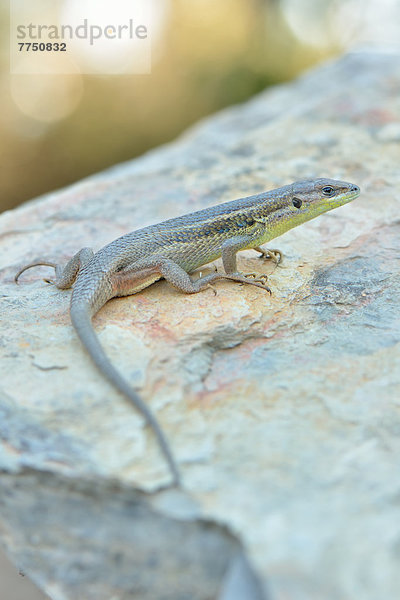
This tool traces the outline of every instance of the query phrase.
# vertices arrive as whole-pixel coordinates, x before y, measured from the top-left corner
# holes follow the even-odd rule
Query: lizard
[[[259,287],[270,293],[265,274],[238,272],[236,255],[240,250],[253,249],[261,253],[260,258],[272,258],[278,264],[283,256],[278,250],[263,250],[260,246],[289,230],[325,212],[350,202],[360,194],[359,187],[351,183],[325,178],[312,180],[300,181],[269,191],[223,203],[170,219],[126,234],[111,242],[95,253],[89,248],[83,248],[70,259],[65,266],[45,260],[37,260],[21,268],[15,276],[15,283],[24,271],[34,266],[45,265],[55,269],[55,280],[44,279],[61,290],[73,287],[70,305],[70,317],[77,334],[98,369],[137,409],[154,432],[172,475],[172,485],[181,485],[180,471],[166,437],[156,418],[145,402],[111,363],[98,339],[92,324],[92,317],[112,298],[134,294],[163,278],[182,292],[190,294],[201,292],[217,280],[226,279]],[[198,268],[222,256],[224,273],[216,271],[194,279],[190,274]]]

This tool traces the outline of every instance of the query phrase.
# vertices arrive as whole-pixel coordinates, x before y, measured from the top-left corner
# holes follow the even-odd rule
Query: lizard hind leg
[[[143,260],[133,268],[129,269],[128,268],[118,274],[118,278],[114,278],[115,295],[126,295],[126,290],[130,288],[134,290],[130,293],[137,291],[137,280],[140,279],[142,273],[146,271],[160,274],[157,278],[162,277],[180,291],[189,294],[198,293],[208,287],[213,287],[209,284],[221,279],[227,279],[256,286],[270,292],[269,288],[266,284],[264,279],[257,278],[256,280],[248,278],[244,275],[238,272],[230,273],[224,273],[214,272],[206,275],[195,280],[180,266],[172,260],[167,258],[151,258],[147,260]],[[153,282],[150,280],[147,286]]]
[[[13,280],[17,283],[22,273],[31,268],[37,266],[49,266],[54,268],[55,272],[55,281],[47,278],[43,280],[49,283],[54,284],[57,288],[64,289],[70,288],[74,282],[78,273],[84,266],[94,255],[93,250],[89,248],[83,248],[72,257],[65,266],[60,265],[55,263],[43,260],[36,261],[25,266],[18,271]]]

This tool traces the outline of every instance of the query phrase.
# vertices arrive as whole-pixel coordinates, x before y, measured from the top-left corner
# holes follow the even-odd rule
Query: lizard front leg
[[[238,251],[248,247],[251,240],[251,236],[247,235],[233,237],[222,244],[222,259],[224,268],[228,278],[254,285],[258,284],[270,293],[272,292],[266,284],[268,277],[266,274],[249,273],[242,273],[237,270],[237,261],[236,256]]]
[[[94,255],[93,250],[89,248],[83,248],[72,257],[65,266],[46,261],[37,261],[29,264],[20,269],[14,278],[14,279],[17,284],[20,275],[28,269],[37,266],[49,266],[54,268],[56,276],[54,281],[49,279],[43,279],[48,283],[55,284],[57,288],[64,289],[70,288],[76,279],[78,273],[84,266]]]

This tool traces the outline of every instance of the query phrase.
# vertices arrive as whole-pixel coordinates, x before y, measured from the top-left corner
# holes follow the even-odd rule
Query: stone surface
[[[269,90],[242,106],[231,108],[199,124],[175,143],[0,216],[1,267],[0,526],[2,542],[15,562],[55,600],[184,600],[230,600],[247,579],[248,600],[358,600],[395,599],[400,594],[400,278],[399,160],[400,96],[399,55],[360,52],[318,68],[297,81]],[[175,215],[317,175],[354,181],[363,194],[354,202],[291,231],[272,244],[286,254],[282,267],[262,263],[251,250],[239,258],[242,270],[270,272],[271,297],[258,289],[221,281],[216,297],[211,290],[185,297],[163,281],[135,296],[111,301],[94,320],[105,349],[157,415],[168,436],[185,478],[182,493],[164,489],[170,478],[153,436],[134,409],[100,377],[78,342],[67,315],[69,294],[43,284],[46,268],[28,271],[17,287],[12,280],[16,269],[39,256],[64,261],[83,245],[98,248],[127,231]]]

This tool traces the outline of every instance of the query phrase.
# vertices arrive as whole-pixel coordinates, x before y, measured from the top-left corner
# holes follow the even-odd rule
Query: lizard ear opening
[[[292,203],[295,208],[301,208],[302,204],[302,200],[296,197],[295,196],[292,200]]]

